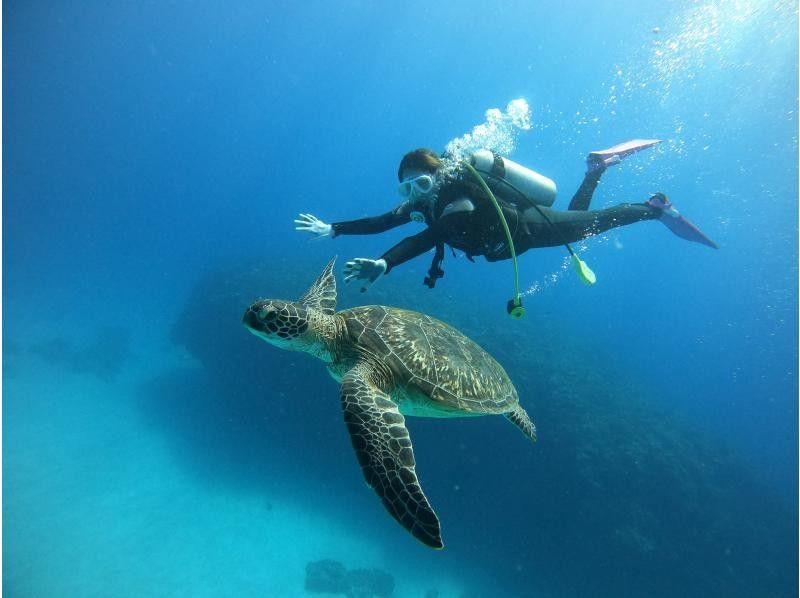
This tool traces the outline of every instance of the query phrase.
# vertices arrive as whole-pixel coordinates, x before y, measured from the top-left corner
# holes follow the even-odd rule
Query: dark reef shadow
[[[74,373],[92,375],[103,381],[109,382],[114,380],[127,364],[131,356],[131,331],[127,328],[117,325],[99,325],[88,342],[78,343],[71,339],[63,337],[55,337],[31,344],[28,348],[29,353],[51,366],[64,368]]]
[[[537,351],[519,351],[519,334],[506,328],[487,329],[479,313],[467,306],[454,305],[446,319],[473,337],[505,366],[539,429],[539,442],[532,446],[503,417],[454,420],[409,419],[421,481],[442,518],[448,552],[465,565],[492,572],[512,588],[512,595],[723,595],[727,596],[792,595],[797,582],[796,510],[764,490],[730,447],[706,440],[701,430],[650,400],[641,380],[631,379],[597,356],[604,352],[563,336],[556,321],[533,321]],[[265,293],[284,298],[298,297],[323,266],[280,262],[267,268],[236,265],[208,273],[197,283],[173,329],[171,338],[200,361],[200,369],[175,370],[142,387],[141,408],[148,422],[162,430],[189,469],[213,484],[245,485],[268,495],[276,468],[311,479],[334,496],[348,491],[336,482],[354,479],[355,460],[343,427],[336,384],[327,376],[323,365],[307,355],[284,352],[265,346],[238,325],[243,311],[252,300]],[[420,302],[398,282],[391,296],[374,293],[373,302],[417,306]]]

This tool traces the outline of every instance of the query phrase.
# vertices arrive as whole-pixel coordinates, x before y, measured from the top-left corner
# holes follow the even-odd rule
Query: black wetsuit
[[[426,229],[401,241],[381,256],[387,265],[386,274],[394,267],[435,248],[437,252],[430,274],[434,279],[442,275],[439,265],[443,256],[442,246],[446,244],[467,254],[470,259],[474,256],[483,256],[489,261],[509,259],[511,255],[503,228],[495,208],[480,186],[470,180],[457,179],[442,186],[431,211],[425,213]],[[660,218],[661,211],[646,204],[622,204],[603,210],[588,211],[588,206],[603,171],[596,171],[587,174],[570,202],[568,212],[541,206],[533,206],[525,200],[516,201],[513,194],[495,192],[509,227],[517,255],[532,248],[555,246],[577,241],[613,228],[644,220]],[[407,200],[388,213],[379,216],[331,224],[335,235],[373,234],[382,232],[411,221],[412,204]]]

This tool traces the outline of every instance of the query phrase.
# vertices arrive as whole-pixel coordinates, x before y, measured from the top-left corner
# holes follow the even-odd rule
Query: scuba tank
[[[485,149],[481,149],[473,153],[470,158],[470,163],[477,171],[486,176],[490,181],[495,180],[523,195],[530,203],[548,207],[552,206],[557,193],[556,185],[554,181],[534,171],[519,164]]]
[[[463,161],[464,166],[478,181],[494,205],[503,226],[514,265],[515,279],[515,295],[507,304],[507,312],[514,319],[522,318],[525,312],[521,299],[521,293],[519,289],[519,273],[513,239],[501,207],[491,189],[488,181],[496,182],[495,186],[500,195],[503,187],[512,189],[515,193],[530,204],[557,233],[556,227],[542,210],[540,206],[550,207],[555,200],[557,189],[554,181],[534,171],[483,148],[473,153],[469,161]],[[589,286],[596,282],[596,276],[584,261],[580,259],[570,245],[565,242],[564,244],[570,255],[574,267],[582,281]]]

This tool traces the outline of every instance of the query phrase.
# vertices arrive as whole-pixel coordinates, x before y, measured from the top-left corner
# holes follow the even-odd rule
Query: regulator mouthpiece
[[[507,304],[507,312],[509,316],[513,319],[519,319],[523,317],[525,313],[525,309],[521,302],[521,298],[518,296],[514,298],[509,300]]]

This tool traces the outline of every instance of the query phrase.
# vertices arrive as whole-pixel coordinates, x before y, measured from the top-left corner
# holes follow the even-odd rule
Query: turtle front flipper
[[[415,460],[409,435],[404,418],[393,401],[370,381],[371,368],[365,364],[361,364],[348,371],[342,379],[341,396],[345,422],[348,428],[352,443],[367,483],[378,494],[389,513],[416,538],[426,545],[437,549],[443,547],[438,519],[422,490],[415,471]]]

